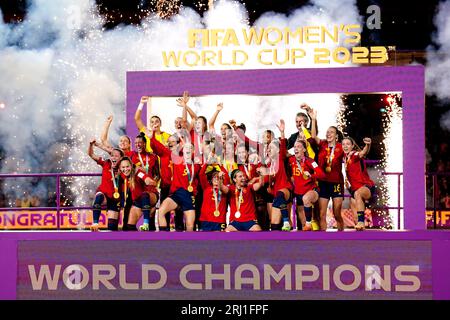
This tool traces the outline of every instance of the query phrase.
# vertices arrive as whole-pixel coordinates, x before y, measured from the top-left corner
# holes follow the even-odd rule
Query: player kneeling
[[[365,145],[361,151],[352,138],[347,137],[342,140],[342,145],[344,153],[344,157],[343,161],[345,166],[346,178],[345,184],[356,203],[356,206],[358,221],[355,227],[356,231],[361,231],[365,229],[364,218],[365,220],[365,202],[371,199],[375,193],[375,184],[370,178],[368,174],[364,159],[370,149],[371,142],[371,138],[363,138]]]
[[[234,169],[231,175],[231,178],[234,185],[227,186],[221,185],[222,192],[229,195],[230,213],[230,222],[225,231],[262,231],[257,221],[255,203],[255,192],[262,186],[262,178],[260,178],[259,182],[252,184],[247,184],[245,176],[239,169]]]

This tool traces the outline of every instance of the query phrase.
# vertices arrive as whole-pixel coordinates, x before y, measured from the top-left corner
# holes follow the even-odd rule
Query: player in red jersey
[[[144,132],[140,132],[138,136],[136,136],[135,141],[135,151],[132,151],[129,158],[131,159],[136,168],[141,168],[143,172],[144,172],[155,180],[160,180],[160,170],[158,157],[152,152],[146,152],[147,143],[147,139]],[[144,212],[144,223],[140,227],[140,231],[156,231],[155,223],[154,219],[150,219],[147,223],[147,209]],[[151,215],[153,216],[156,209],[153,205]],[[127,223],[132,225],[134,223]]]
[[[294,156],[289,157],[289,163],[292,173],[291,180],[294,186],[294,195],[296,199],[297,213],[301,222],[303,232],[312,230],[312,206],[316,204],[319,198],[317,179],[322,179],[326,176],[323,171],[313,159],[306,157],[307,146],[304,140],[297,140],[294,144]]]
[[[345,167],[346,177],[345,184],[356,203],[356,207],[358,219],[357,225],[354,227],[358,231],[362,231],[365,227],[364,220],[365,202],[372,198],[375,193],[375,184],[369,177],[364,160],[363,160],[370,150],[371,139],[366,137],[363,141],[365,145],[361,151],[353,139],[349,137],[345,137],[342,142],[342,146],[345,154],[343,161]]]
[[[142,167],[134,167],[131,158],[125,157],[119,161],[119,169],[121,173],[121,181],[120,186],[125,202],[127,197],[131,195],[133,205],[131,209],[127,228],[131,231],[136,231],[136,224],[142,215],[144,215],[144,221],[143,226],[140,230],[146,231],[150,230],[149,225],[151,222],[151,211],[155,206],[158,200],[159,195],[156,188],[158,181],[158,177],[151,175],[152,170],[148,175]]]
[[[91,226],[91,231],[98,231],[98,224],[102,205],[106,199],[108,220],[108,230],[114,231],[118,231],[118,220],[120,205],[120,200],[118,176],[118,161],[123,156],[123,152],[119,149],[113,149],[111,152],[111,157],[108,161],[94,154],[93,146],[96,144],[96,140],[92,140],[89,145],[88,151],[88,155],[102,167],[102,174],[101,183],[97,190],[97,191],[93,205],[93,222]]]
[[[159,231],[168,231],[167,223],[164,217],[166,213],[176,209],[179,205],[182,209],[185,217],[186,231],[194,231],[195,215],[195,196],[197,192],[198,176],[200,169],[200,165],[194,163],[194,146],[190,143],[185,143],[183,147],[183,156],[181,157],[176,155],[172,156],[173,168],[173,177],[169,195],[162,203],[158,213],[159,225]],[[155,140],[151,140],[155,145],[159,143]]]
[[[320,228],[325,232],[327,228],[326,217],[329,199],[332,198],[332,208],[339,232],[344,230],[344,224],[341,212],[344,192],[342,169],[342,161],[344,154],[340,141],[342,140],[342,133],[336,127],[332,126],[327,129],[326,135],[326,139],[322,140],[317,137],[317,129],[316,127],[317,113],[314,109],[310,114],[312,121],[311,135],[319,146],[318,157],[318,164],[325,173],[325,177],[319,180],[319,190]]]
[[[249,183],[255,183],[259,178],[259,174],[257,170],[260,166],[258,154],[255,152],[249,153],[246,148],[245,144],[239,144],[237,148],[237,157],[238,169],[242,171],[245,175],[246,179]],[[264,197],[268,190],[261,191],[266,188],[260,188],[255,194],[255,200],[256,212],[258,223],[262,229],[262,230],[266,231],[270,230],[270,220],[268,210],[268,205],[264,199]]]
[[[270,130],[264,130],[262,137],[262,142],[257,142],[250,139],[245,135],[245,126],[242,124],[238,126],[233,118],[229,122],[233,129],[237,137],[238,145],[244,144],[250,150],[254,150],[248,158],[257,158],[259,166],[267,164],[268,158],[268,151],[270,143],[275,139],[275,134]],[[258,216],[263,219],[258,220],[263,224],[259,225],[265,230],[269,230],[270,214],[272,210],[272,205],[274,198],[271,192],[270,193],[264,184],[258,191],[256,195],[256,200],[258,204]]]
[[[157,170],[159,171],[158,157],[154,153],[146,151],[147,139],[145,132],[141,132],[136,136],[135,141],[135,151],[131,151],[130,158],[136,167],[141,167],[143,171],[147,174],[151,174],[151,170],[153,170],[155,175],[156,173],[159,177],[159,172],[155,171]],[[146,132],[150,132],[147,129]]]
[[[261,231],[261,228],[258,223],[256,217],[254,192],[260,188],[262,184],[262,178],[257,182],[253,184],[248,184],[243,172],[236,168],[232,173],[231,178],[234,184],[229,186],[224,185],[222,179],[219,180],[219,186],[223,193],[229,195],[230,215],[230,222],[225,231]]]
[[[203,200],[200,218],[200,231],[224,231],[226,226],[226,217],[228,204],[227,197],[220,189],[219,182],[225,180],[225,184],[229,184],[230,181],[225,170],[217,165],[212,165],[204,164],[199,174],[199,179],[202,186],[203,193]]]
[[[96,146],[110,154],[113,149],[114,149],[108,139],[109,130],[114,116],[110,115],[106,120],[101,133],[100,140],[96,144]],[[118,148],[123,152],[124,156],[130,157],[132,152],[131,145],[131,138],[125,135],[119,136]],[[130,210],[131,210],[132,203],[131,199],[122,206],[123,210],[123,215],[122,230],[127,232],[127,224]]]
[[[280,120],[280,124],[277,126],[280,131],[281,137],[279,140],[274,140],[269,144],[268,151],[268,157],[265,166],[260,168],[261,170],[261,174],[264,175],[264,182],[269,184],[268,190],[274,197],[270,214],[271,226],[272,231],[276,230],[291,231],[291,226],[289,220],[288,204],[291,197],[292,186],[286,174],[285,163],[287,152],[286,148],[287,140],[284,132],[285,128],[285,124],[284,120]]]
[[[231,174],[231,171],[237,168],[236,166],[233,166],[235,153],[235,142],[233,138],[233,130],[231,126],[227,123],[223,123],[220,128],[220,135],[216,135],[214,126],[218,115],[223,108],[223,103],[219,103],[216,108],[216,112],[212,116],[209,122],[209,131],[211,135],[215,137],[215,150],[217,155],[221,157],[223,165],[227,167],[228,166],[229,173]]]

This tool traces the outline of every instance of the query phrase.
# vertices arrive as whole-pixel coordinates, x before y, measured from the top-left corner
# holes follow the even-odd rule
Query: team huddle
[[[108,141],[108,133],[113,117],[107,119],[99,141],[95,140],[90,141],[88,155],[102,167],[101,183],[97,190],[93,206],[93,218],[92,231],[98,231],[102,205],[107,204],[108,230],[115,231],[119,230],[119,219],[122,215],[122,231],[137,231],[136,225],[143,215],[142,231],[169,231],[172,217],[177,231],[292,231],[294,223],[289,212],[295,207],[297,229],[304,231],[327,230],[326,216],[330,198],[338,231],[344,230],[344,222],[341,213],[345,187],[352,196],[351,201],[357,213],[356,230],[365,230],[364,215],[366,202],[374,196],[375,185],[368,175],[364,160],[370,148],[371,138],[363,138],[364,146],[361,150],[352,138],[346,137],[334,126],[328,127],[325,140],[318,137],[317,111],[305,104],[301,105],[301,110],[295,118],[298,131],[286,138],[284,119],[278,122],[279,138],[270,130],[265,131],[260,142],[247,138],[245,124],[238,125],[234,119],[222,124],[218,134],[215,129],[216,119],[224,106],[220,102],[209,122],[202,116],[197,116],[188,105],[190,95],[186,92],[177,100],[177,105],[182,109],[181,116],[175,119],[174,135],[161,131],[161,119],[156,115],[151,115],[149,128],[144,124],[141,117],[144,106],[150,107],[151,97],[142,97],[135,114],[135,121],[140,133],[134,140],[134,150],[131,149],[131,139],[127,136],[120,137],[117,148]],[[94,145],[110,154],[109,160],[94,154]]]

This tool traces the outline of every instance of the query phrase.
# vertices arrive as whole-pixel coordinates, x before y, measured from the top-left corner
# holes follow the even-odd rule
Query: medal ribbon
[[[237,212],[241,211],[240,210],[240,208],[242,196],[243,189],[241,187],[239,197],[236,198],[236,204]],[[236,189],[235,193],[237,196],[238,190],[238,189]]]
[[[221,200],[221,191],[219,190],[217,195],[217,192],[216,191],[213,187],[213,192],[215,204],[215,210],[218,211],[219,204]]]
[[[351,160],[351,156],[352,156],[354,152],[352,151],[351,151],[348,156],[347,155],[344,159],[344,167],[345,171],[344,169],[346,175],[345,178],[345,183],[348,184],[348,178],[347,180],[348,172],[348,166]]]
[[[115,176],[113,168],[112,161],[111,162],[111,173],[114,187],[115,193],[118,189],[118,186],[117,188],[118,182],[116,180],[116,176]]]
[[[303,166],[305,160],[304,160],[305,158],[302,159],[302,163],[300,163],[300,161],[296,158],[297,167],[299,168],[301,174],[303,175],[304,171]]]
[[[192,172],[192,176],[191,174],[188,167],[187,163],[185,163],[185,167],[187,172],[188,177],[189,185],[193,185],[192,184],[194,173],[194,163],[192,160],[191,164]]]
[[[245,171],[248,178],[249,179],[251,179],[250,172],[251,174],[251,165],[250,163],[246,165],[244,162],[243,166]]]
[[[148,173],[148,154],[146,154],[146,160],[144,168],[147,175]],[[143,160],[141,156],[141,153],[138,153],[139,158],[142,165],[144,164]]]
[[[330,148],[328,145],[327,150],[327,161],[328,167],[331,167],[331,163],[332,163],[334,157],[334,153],[336,145],[336,144],[332,147],[331,154],[330,153]]]

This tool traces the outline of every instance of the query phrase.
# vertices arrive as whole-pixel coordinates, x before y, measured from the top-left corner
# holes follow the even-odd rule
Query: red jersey
[[[325,174],[315,161],[311,158],[305,157],[301,160],[297,160],[295,156],[291,156],[288,160],[292,175],[294,187],[294,193],[298,195],[303,195],[317,187],[318,184],[317,179],[321,179],[325,177]],[[311,174],[311,176],[306,178],[303,176],[303,172],[307,172]]]
[[[131,160],[133,153],[133,151],[131,150],[126,152],[125,151],[124,156],[130,158]]]
[[[133,163],[137,167],[139,167],[153,179],[157,178],[158,180],[160,176],[159,164],[158,157],[153,153],[142,152],[140,153],[133,151],[131,155],[131,159]]]
[[[134,185],[131,184],[130,179],[128,179],[121,174],[121,185],[120,187],[124,194],[128,194],[128,192],[124,192],[130,190],[133,201],[137,200],[144,192],[150,192],[158,194],[156,186],[150,186],[145,184],[145,178],[151,178],[151,176],[147,174],[140,168],[138,168],[135,173],[134,180]]]
[[[342,166],[342,161],[344,154],[341,143],[336,143],[335,147],[329,147],[327,140],[321,140],[319,144],[318,163],[319,167],[325,172],[325,177],[318,180],[334,183],[343,183]],[[331,171],[326,173],[326,167],[331,167]]]
[[[178,188],[183,188],[187,191],[190,184],[191,184],[193,188],[193,194],[196,195],[197,191],[198,177],[201,167],[199,164],[193,164],[195,165],[184,163],[183,162],[178,164],[173,164],[173,176],[172,183],[170,189],[170,193],[174,193]]]
[[[361,187],[366,185],[370,187],[374,186],[374,182],[370,178],[368,174],[366,166],[364,160],[360,157],[358,152],[353,152],[355,153],[351,153],[346,157],[344,157],[344,163],[346,170],[347,179],[350,184],[350,190],[355,191]]]
[[[159,156],[160,161],[161,175],[161,186],[169,186],[172,181],[173,169],[173,165],[171,159],[171,151],[165,146],[153,137],[150,140],[150,144],[152,149],[157,156]]]
[[[200,221],[204,221],[220,223],[226,223],[226,218],[228,203],[226,194],[224,194],[217,189],[215,190],[217,199],[215,199],[212,185],[207,185],[209,186],[203,187],[203,198],[201,210]],[[217,202],[217,210],[221,213],[217,218],[214,214],[216,208],[216,200]]]
[[[229,185],[229,191],[230,217],[230,222],[234,221],[243,222],[249,221],[258,219],[256,216],[255,199],[253,187],[253,184],[248,184],[246,187],[242,188],[242,197],[240,190],[237,189],[235,185]],[[235,214],[238,210],[238,204],[237,202],[240,197],[240,208],[239,206],[240,217],[236,217]]]
[[[102,172],[101,183],[97,189],[97,192],[101,192],[107,197],[112,199],[113,197],[113,193],[115,192],[114,188],[114,184],[113,177],[111,170],[112,164],[110,160],[104,160],[104,159],[100,157],[96,162],[101,166],[102,166]],[[116,182],[117,188],[119,185],[118,179],[117,178]],[[118,171],[114,171],[114,175],[116,175]]]
[[[269,168],[270,175],[264,178],[264,183],[269,182],[269,187],[271,188],[271,192],[275,197],[279,190],[286,188],[289,190],[292,190],[292,185],[288,179],[285,167],[285,162],[287,150],[286,149],[286,139],[280,139],[280,145],[279,156],[277,165],[272,162],[268,164],[267,168]]]

